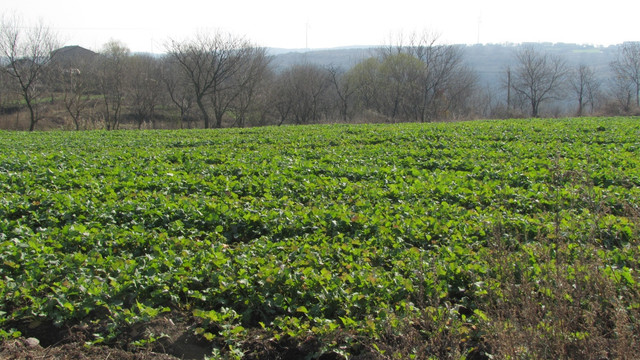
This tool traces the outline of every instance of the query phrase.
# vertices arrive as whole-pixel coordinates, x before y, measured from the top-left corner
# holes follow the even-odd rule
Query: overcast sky
[[[119,0],[98,1],[76,0],[20,0],[3,7],[5,13],[15,12],[28,24],[40,20],[57,31],[65,45],[78,45],[98,51],[109,39],[121,40],[133,51],[164,52],[164,45],[169,38],[180,40],[187,38],[200,31],[223,31],[243,36],[260,46],[288,48],[322,48],[361,45],[375,45],[388,44],[391,34],[429,31],[438,33],[442,42],[454,44],[540,42],[564,42],[586,44],[607,45],[640,40],[640,26],[638,21],[640,0],[609,0],[603,1],[581,0],[442,0],[438,1],[398,0],[379,1],[375,0],[182,0],[175,1]]]

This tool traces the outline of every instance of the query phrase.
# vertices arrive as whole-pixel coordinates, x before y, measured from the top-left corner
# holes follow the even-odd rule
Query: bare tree
[[[512,65],[508,65],[501,70],[499,77],[499,86],[493,89],[499,94],[497,98],[499,99],[491,109],[491,117],[500,119],[517,118],[527,117],[530,112],[530,105],[528,100],[522,95],[513,90],[514,74]]]
[[[237,94],[233,105],[236,119],[236,125],[240,127],[244,127],[249,112],[252,106],[256,104],[256,99],[260,94],[259,89],[269,75],[268,69],[271,58],[267,56],[265,48],[256,47],[248,49],[246,56],[249,58],[243,62],[243,66],[233,78],[236,85]]]
[[[222,81],[210,95],[211,104],[212,104],[216,122],[214,127],[221,128],[224,116],[232,110],[236,110],[239,103],[238,99],[242,95],[246,95],[245,91],[253,85],[257,85],[252,81],[258,78],[257,74],[259,67],[251,65],[259,64],[260,60],[256,63],[252,64],[254,49],[249,43],[244,43],[241,47],[234,50],[233,58],[231,62],[234,68],[229,73],[230,76]],[[249,105],[248,103],[243,105]]]
[[[475,90],[469,102],[473,110],[472,114],[476,118],[485,118],[483,119],[491,118],[493,112],[500,104],[498,100],[496,95],[499,91],[489,85],[485,85],[485,86]]]
[[[511,99],[512,79],[511,74],[511,70],[510,66],[508,66],[505,73],[506,75],[506,82],[507,100],[506,104],[507,108],[507,110],[511,109],[511,103],[512,105]]]
[[[428,121],[437,118],[446,118],[464,116],[473,112],[469,101],[477,83],[477,74],[464,64],[464,55],[461,47],[437,44],[438,36],[428,32],[414,33],[407,37],[401,35],[391,38],[396,43],[385,46],[379,50],[379,57],[365,60],[349,71],[349,76],[357,85],[357,96],[363,106],[383,114],[394,121],[398,118],[405,120]]]
[[[582,116],[584,112],[584,106],[591,104],[591,112],[593,112],[595,98],[600,86],[600,83],[597,79],[594,69],[586,65],[581,64],[569,74],[569,83],[578,101],[577,116]]]
[[[13,80],[6,71],[0,71],[0,114],[12,113],[20,108],[16,105],[16,101],[15,99],[19,92],[16,85]]]
[[[323,96],[330,84],[326,72],[320,67],[315,65],[307,64],[301,65],[293,66],[291,70],[293,74],[293,89],[297,100],[294,104],[293,110],[293,114],[296,124],[303,124],[320,120],[321,108],[323,105]]]
[[[408,37],[401,33],[391,34],[389,44],[380,49],[381,67],[378,76],[381,82],[382,88],[385,93],[380,100],[386,104],[382,112],[394,122],[399,115],[406,120],[410,118],[420,118],[421,106],[421,89],[426,73],[426,66],[423,62],[424,56],[422,39],[418,38],[417,33],[411,33]]]
[[[29,131],[33,131],[41,116],[40,107],[45,88],[45,76],[51,57],[51,53],[60,45],[53,31],[41,23],[31,26],[25,26],[19,18],[15,17],[2,17],[0,24],[0,56],[3,62],[0,71],[6,74],[17,84],[17,88],[29,111],[30,119]]]
[[[420,96],[421,78],[424,73],[424,64],[417,58],[411,54],[403,53],[386,56],[381,63],[380,72],[380,76],[383,82],[386,93],[381,102],[386,104],[384,112],[394,123],[398,117],[402,119],[408,119],[414,117],[418,117],[420,106]]]
[[[631,113],[634,103],[634,93],[635,89],[633,84],[625,78],[618,76],[614,76],[610,83],[609,90],[609,95],[613,100],[613,102],[606,104],[606,112],[621,115],[627,114]]]
[[[279,115],[281,124],[288,119],[292,119],[295,124],[305,124],[319,120],[324,104],[324,98],[325,92],[330,85],[326,71],[317,65],[305,64],[300,64],[292,66],[279,74],[276,80],[273,103]]]
[[[466,103],[477,83],[477,75],[469,67],[464,65],[464,55],[463,48],[459,46],[438,44],[439,35],[433,32],[425,31],[421,33],[415,32],[407,36],[401,34],[396,37],[396,44],[388,46],[383,50],[383,58],[395,54],[407,54],[417,59],[423,64],[421,72],[416,78],[419,84],[416,101],[412,110],[412,117],[422,122],[441,117],[450,117],[468,107]]]
[[[162,80],[165,85],[167,92],[172,103],[177,107],[180,112],[179,123],[180,121],[180,128],[183,128],[185,122],[189,125],[191,122],[191,111],[193,107],[194,99],[193,88],[190,84],[188,79],[184,75],[176,61],[170,57],[165,57],[162,62]]]
[[[125,82],[127,71],[127,62],[130,52],[128,48],[122,43],[118,41],[112,40],[105,44],[99,61],[98,72],[98,82],[104,105],[103,114],[104,119],[107,130],[114,130],[119,128],[121,111],[124,105],[126,86]]]
[[[524,46],[515,53],[517,64],[511,75],[512,79],[511,85],[514,92],[526,98],[531,107],[531,117],[538,117],[541,104],[551,99],[558,99],[562,96],[562,92],[567,72],[567,68],[565,62],[562,58],[538,51],[534,46]]]
[[[626,81],[630,83],[633,88],[633,96],[635,99],[635,103],[636,107],[640,107],[640,42],[627,42],[623,44],[618,53],[615,60],[611,63],[611,67],[618,81],[622,82]]]
[[[137,55],[130,58],[129,77],[129,89],[131,94],[130,109],[137,124],[140,129],[145,122],[152,121],[152,127],[155,128],[155,109],[158,104],[163,91],[160,66],[157,60],[147,55]]]
[[[293,109],[295,101],[297,101],[293,83],[293,73],[289,69],[279,74],[273,79],[271,84],[272,90],[269,97],[269,102],[277,114],[278,120],[277,126],[282,125],[289,117]]]
[[[346,76],[349,82],[353,84],[356,89],[355,105],[359,108],[368,109],[380,114],[383,112],[382,107],[383,87],[380,75],[380,70],[381,64],[379,59],[375,57],[370,57],[357,64],[347,72]]]
[[[61,73],[62,77],[60,82],[62,87],[64,105],[67,112],[71,117],[77,131],[81,128],[86,128],[87,124],[87,112],[90,108],[91,101],[90,92],[92,88],[92,83],[88,67],[79,67],[75,68],[62,69]]]
[[[88,125],[89,114],[96,101],[90,96],[96,92],[96,60],[97,54],[89,50],[83,49],[77,46],[59,48],[53,52],[49,71],[51,82],[50,89],[52,93],[62,94],[64,107],[66,111],[71,118],[76,130],[86,129]]]
[[[464,108],[466,102],[475,88],[477,81],[477,74],[463,64],[463,52],[461,47],[449,45],[430,45],[424,47],[422,58],[425,65],[425,72],[423,76],[421,89],[422,95],[421,110],[419,120],[423,122],[440,117],[449,118],[451,113]]]
[[[426,113],[434,117],[426,117],[427,120],[438,118],[449,118],[456,119],[465,118],[475,113],[476,111],[471,100],[477,89],[478,76],[476,72],[472,70],[467,66],[456,66],[454,70],[452,68],[451,75],[441,78],[442,82],[437,82],[436,89],[443,85],[442,90],[436,90],[433,94],[441,96],[432,98],[432,107],[427,107],[427,109],[432,108],[431,112]],[[425,117],[420,120],[424,121]]]
[[[198,34],[193,40],[186,42],[180,42],[172,40],[166,45],[169,56],[175,60],[192,86],[196,103],[202,114],[205,128],[210,128],[210,117],[206,100],[212,100],[216,116],[216,126],[220,127],[229,99],[221,94],[231,85],[230,80],[242,66],[242,61],[246,60],[243,54],[250,46],[244,39],[230,35],[225,35],[219,32],[212,35]]]
[[[341,119],[345,122],[352,116],[351,111],[354,96],[358,90],[358,84],[352,80],[350,76],[345,76],[345,72],[344,70],[334,66],[330,66],[327,70],[329,75],[330,80],[338,100],[338,106]]]

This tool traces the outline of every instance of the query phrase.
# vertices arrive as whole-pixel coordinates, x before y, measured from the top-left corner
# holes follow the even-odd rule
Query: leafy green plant
[[[237,358],[251,355],[248,343],[258,335],[291,348],[311,338],[323,343],[305,350],[309,354],[358,354],[368,351],[389,357],[423,358],[456,355],[474,357],[500,349],[510,356],[549,357],[524,338],[534,336],[557,347],[555,355],[562,357],[561,344],[587,345],[594,349],[614,346],[599,334],[618,331],[615,353],[623,357],[637,340],[639,298],[640,158],[640,128],[636,118],[587,118],[552,120],[542,119],[436,124],[352,125],[281,128],[131,132],[37,133],[0,132],[0,337],[28,336],[34,325],[47,322],[63,327],[86,322],[95,330],[89,343],[120,341],[122,329],[148,322],[170,311],[188,315],[198,336],[211,344],[215,357]],[[560,315],[584,320],[585,328],[557,320]],[[158,336],[133,340],[138,347],[150,346]]]

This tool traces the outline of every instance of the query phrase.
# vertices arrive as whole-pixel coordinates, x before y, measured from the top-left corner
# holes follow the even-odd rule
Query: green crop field
[[[35,336],[44,347],[76,342],[87,348],[118,348],[134,353],[174,355],[178,358],[194,357],[262,359],[435,359],[629,358],[640,350],[640,118],[589,118],[585,119],[487,121],[435,124],[306,126],[222,130],[46,132],[38,133],[0,132],[0,338],[5,343]]]

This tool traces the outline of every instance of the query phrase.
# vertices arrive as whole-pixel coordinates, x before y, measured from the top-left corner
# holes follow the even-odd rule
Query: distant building
[[[83,67],[83,65],[90,63],[96,58],[98,54],[85,48],[75,45],[71,46],[66,46],[53,51],[51,54],[51,64],[52,64],[68,69],[72,68],[75,69]]]

